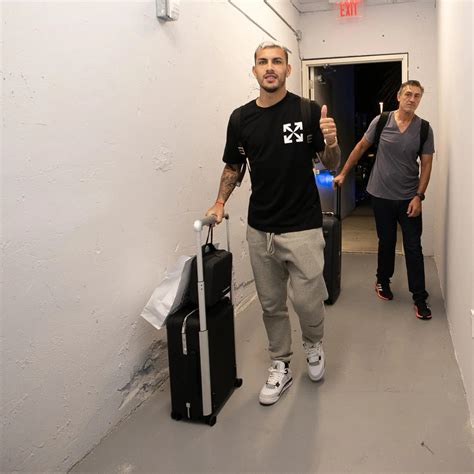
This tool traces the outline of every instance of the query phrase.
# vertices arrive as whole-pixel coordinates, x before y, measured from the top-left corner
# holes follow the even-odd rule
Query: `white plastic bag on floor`
[[[174,268],[167,272],[163,280],[154,291],[142,312],[141,316],[159,330],[164,325],[169,314],[173,313],[182,307],[188,301],[188,289],[190,278],[191,263],[193,257],[187,256],[180,256]]]

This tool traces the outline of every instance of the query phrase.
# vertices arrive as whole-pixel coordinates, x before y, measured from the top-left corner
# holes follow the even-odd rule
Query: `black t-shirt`
[[[311,130],[304,130],[300,97],[289,92],[279,103],[267,108],[258,107],[255,99],[240,108],[241,140],[249,160],[252,191],[249,203],[248,222],[251,227],[264,232],[281,233],[299,231],[322,227],[322,216],[319,194],[315,182],[312,159],[315,153],[324,149],[323,136],[319,127],[321,109],[315,102],[311,102]],[[227,132],[227,139],[223,159],[227,164],[241,164],[245,159],[238,150],[239,138],[230,118]],[[307,143],[307,134],[314,134],[311,144]]]

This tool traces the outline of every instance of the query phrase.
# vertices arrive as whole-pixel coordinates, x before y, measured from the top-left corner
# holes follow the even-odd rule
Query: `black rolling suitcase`
[[[171,417],[176,420],[185,419],[204,422],[211,426],[215,424],[217,414],[236,387],[242,386],[242,380],[237,378],[234,329],[234,310],[231,298],[224,297],[211,307],[206,307],[205,294],[205,283],[203,279],[203,261],[201,249],[201,232],[204,225],[212,225],[215,221],[214,217],[207,217],[194,223],[197,239],[198,306],[190,304],[167,318],[167,327],[168,349],[171,395]],[[226,215],[227,246],[229,251],[228,215]]]
[[[336,190],[336,201],[335,212],[323,212],[323,232],[325,240],[324,259],[325,260],[323,273],[328,293],[328,299],[324,302],[327,304],[334,304],[339,296],[341,289],[341,265],[342,243],[341,205],[341,190],[338,186]]]

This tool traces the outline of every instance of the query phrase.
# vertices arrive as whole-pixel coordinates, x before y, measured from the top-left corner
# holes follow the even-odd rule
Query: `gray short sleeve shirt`
[[[420,142],[421,119],[416,115],[404,133],[400,133],[399,129],[394,117],[394,113],[390,112],[386,125],[381,134],[375,161],[368,183],[367,190],[370,194],[376,197],[393,200],[405,200],[412,199],[417,192],[419,181],[419,164],[417,155]],[[434,154],[434,134],[430,125],[428,136],[424,144],[421,154]],[[379,115],[371,123],[364,136],[367,141],[372,144],[375,140],[375,133]]]

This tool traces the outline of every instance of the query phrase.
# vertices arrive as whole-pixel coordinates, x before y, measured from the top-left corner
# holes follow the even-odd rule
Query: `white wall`
[[[303,37],[301,51],[304,59],[317,59],[337,57],[398,53],[409,53],[409,78],[419,80],[425,86],[425,93],[417,113],[430,122],[435,134],[435,146],[439,132],[437,120],[437,59],[436,30],[437,26],[435,4],[434,0],[422,0],[415,3],[392,4],[368,6],[362,9],[360,18],[339,18],[336,5],[333,10],[302,15],[301,26]],[[434,170],[423,208],[424,225],[423,242],[424,255],[433,255],[435,202],[434,197],[437,188],[438,160],[435,154]]]
[[[2,2],[3,59],[2,63],[4,139],[2,149],[2,270],[1,375],[2,471],[64,471],[86,454],[115,424],[134,409],[167,375],[163,336],[138,316],[152,291],[178,255],[194,252],[193,220],[202,216],[215,198],[222,166],[221,160],[228,117],[232,109],[256,96],[256,86],[251,71],[255,46],[269,37],[226,1],[181,1],[181,17],[176,23],[157,22],[155,1],[101,2]],[[228,209],[232,216],[232,232],[238,304],[254,294],[244,235],[249,181],[231,199]],[[295,36],[263,1],[239,2],[267,31],[298,53]],[[300,58],[293,54],[294,73],[288,88],[300,93]],[[293,23],[298,14],[288,2],[271,2]]]
[[[474,427],[474,343],[471,316],[471,310],[474,306],[474,286],[472,273],[474,266],[474,253],[473,214],[474,195],[472,189],[474,168],[472,162],[474,155],[472,134],[473,130],[473,44],[474,9],[471,0],[442,0],[438,2],[439,48],[439,123],[441,131],[438,142],[439,184],[436,199],[437,218],[435,222],[436,238],[435,255],[456,355],[464,382],[471,414],[471,423]]]

